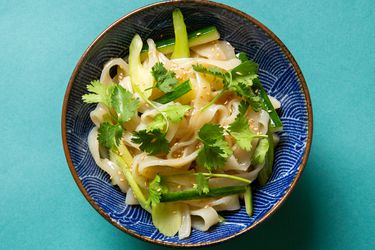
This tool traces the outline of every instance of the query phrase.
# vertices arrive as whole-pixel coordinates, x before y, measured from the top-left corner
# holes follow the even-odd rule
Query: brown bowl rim
[[[178,5],[178,1],[166,1],[150,4],[135,10],[120,18],[114,22],[101,33],[88,47],[80,58],[70,78],[64,97],[61,122],[63,146],[67,162],[72,175],[78,187],[87,200],[95,210],[114,226],[130,235],[142,240],[159,245],[174,247],[202,247],[217,244],[234,238],[242,234],[251,230],[271,216],[284,202],[289,196],[291,192],[294,188],[302,173],[306,165],[310,150],[312,141],[313,125],[313,117],[311,101],[309,91],[303,75],[296,61],[290,52],[283,43],[273,32],[260,22],[253,17],[239,10],[224,4],[210,1],[190,0],[184,2],[189,2],[202,4],[210,6],[222,8],[234,13],[244,18],[255,25],[266,33],[281,49],[291,63],[301,84],[307,106],[308,120],[308,137],[304,155],[298,171],[293,180],[291,185],[283,196],[261,219],[250,226],[230,236],[218,240],[202,243],[186,244],[182,244],[160,241],[140,235],[135,232],[120,225],[113,220],[108,214],[104,212],[88,193],[84,187],[75,169],[67,143],[66,118],[67,109],[70,93],[74,80],[83,61],[86,57],[89,51],[112,29],[119,23],[133,15],[157,6],[161,6]]]

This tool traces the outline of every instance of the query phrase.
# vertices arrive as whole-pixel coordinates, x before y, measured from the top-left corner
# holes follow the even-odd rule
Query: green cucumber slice
[[[220,34],[215,26],[209,26],[195,31],[188,34],[188,44],[189,48],[192,47],[200,45],[217,40],[220,38]],[[156,47],[161,53],[165,54],[169,54],[173,52],[175,43],[175,38],[171,38],[155,42],[156,46]],[[147,44],[146,46],[144,46],[141,52],[141,59],[144,60],[147,56],[148,48]]]

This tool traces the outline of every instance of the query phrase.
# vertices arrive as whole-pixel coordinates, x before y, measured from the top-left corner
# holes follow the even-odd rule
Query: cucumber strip
[[[246,190],[244,196],[245,206],[247,214],[251,217],[253,214],[252,197],[252,192],[251,187],[249,184],[247,187],[246,185]]]
[[[152,76],[150,72],[144,68],[141,62],[140,57],[140,53],[143,43],[141,38],[137,33],[133,38],[129,47],[129,74],[131,79],[131,83],[134,90],[136,87],[140,89],[145,97],[148,98],[150,97],[152,92],[150,88],[152,88],[153,82]]]
[[[269,130],[268,132],[268,138],[269,148],[266,157],[263,169],[259,172],[258,177],[258,181],[261,186],[263,186],[266,184],[272,173],[274,158],[274,146],[272,133]]]
[[[254,81],[253,82],[260,92],[260,95],[263,100],[268,112],[271,119],[270,129],[273,133],[274,132],[282,130],[283,126],[282,122],[281,121],[268,96],[268,95],[262,85],[258,79],[254,79]]]
[[[208,26],[190,33],[188,35],[189,47],[192,47],[204,44],[210,42],[214,41],[219,40],[220,36],[220,35],[216,27],[214,26]]]
[[[200,193],[198,190],[194,189],[183,191],[172,192],[162,193],[160,201],[163,202],[167,202],[185,200],[190,200],[208,198],[217,197],[221,197],[235,194],[244,193],[246,190],[246,186],[228,186],[226,187],[210,188],[209,192],[205,193]]]
[[[215,26],[209,26],[195,31],[188,34],[188,44],[189,48],[200,45],[217,40],[221,37]],[[175,42],[175,38],[171,38],[164,40],[155,42],[157,50],[162,53],[165,54],[169,54],[173,52],[174,50]],[[144,60],[147,56],[148,51],[148,47],[149,46],[145,45],[142,50],[141,53],[141,59]]]
[[[116,163],[122,170],[125,177],[135,196],[139,202],[142,208],[146,210],[147,211],[151,212],[150,208],[147,205],[147,201],[141,189],[137,183],[136,182],[131,172],[130,166],[127,164],[127,160],[122,157],[116,153],[112,151],[110,151],[110,159]]]
[[[176,86],[172,92],[167,93],[164,95],[154,100],[156,102],[163,104],[165,104],[175,100],[176,99],[184,95],[190,91],[191,91],[192,87],[191,89],[190,81],[188,80]]]
[[[274,144],[272,132],[269,131],[268,134],[269,149],[267,154],[267,158],[266,159],[268,167],[267,169],[268,179],[271,175],[273,170],[274,158]]]
[[[173,11],[172,16],[173,14],[173,22],[175,38],[175,45],[171,58],[189,58],[190,56],[190,52],[188,44],[188,37],[185,23],[184,22],[184,18],[182,12],[178,8]]]

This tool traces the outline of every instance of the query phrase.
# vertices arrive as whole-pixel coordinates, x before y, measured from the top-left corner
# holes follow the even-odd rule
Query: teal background
[[[213,247],[220,249],[375,249],[375,165],[375,133],[373,128],[375,124],[375,1],[369,0],[347,1],[285,1],[239,1],[221,1],[252,15],[272,30],[286,45],[295,57],[303,72],[309,87],[314,110],[314,135],[311,154],[306,168],[292,195],[273,216],[254,230],[233,240]],[[77,188],[69,171],[63,151],[60,128],[62,103],[68,80],[80,56],[97,35],[118,18],[134,9],[153,2],[144,0],[130,1],[8,1],[0,0],[0,118],[0,249],[162,249],[129,236],[108,223],[92,208]]]

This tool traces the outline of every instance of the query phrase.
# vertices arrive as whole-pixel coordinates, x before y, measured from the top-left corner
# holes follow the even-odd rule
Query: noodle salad
[[[215,26],[209,26],[188,34],[181,10],[175,9],[172,14],[175,38],[155,42],[150,38],[145,45],[140,36],[136,34],[130,43],[128,59],[114,58],[105,64],[99,80],[92,81],[87,87],[88,93],[81,97],[85,103],[98,103],[90,115],[95,126],[90,132],[88,138],[89,149],[97,165],[109,174],[113,185],[117,185],[126,195],[125,203],[129,205],[139,205],[151,214],[153,223],[160,232],[168,237],[177,235],[181,239],[189,237],[192,228],[199,230],[206,231],[212,226],[225,220],[218,212],[238,210],[241,206],[240,201],[244,201],[246,212],[252,217],[252,196],[251,185],[256,181],[261,185],[265,184],[271,175],[273,162],[274,146],[278,139],[275,132],[282,130],[282,124],[275,110],[280,108],[280,102],[267,94],[258,78],[258,65],[247,58],[245,53],[235,54],[235,50],[228,42],[219,40],[220,35]]]

